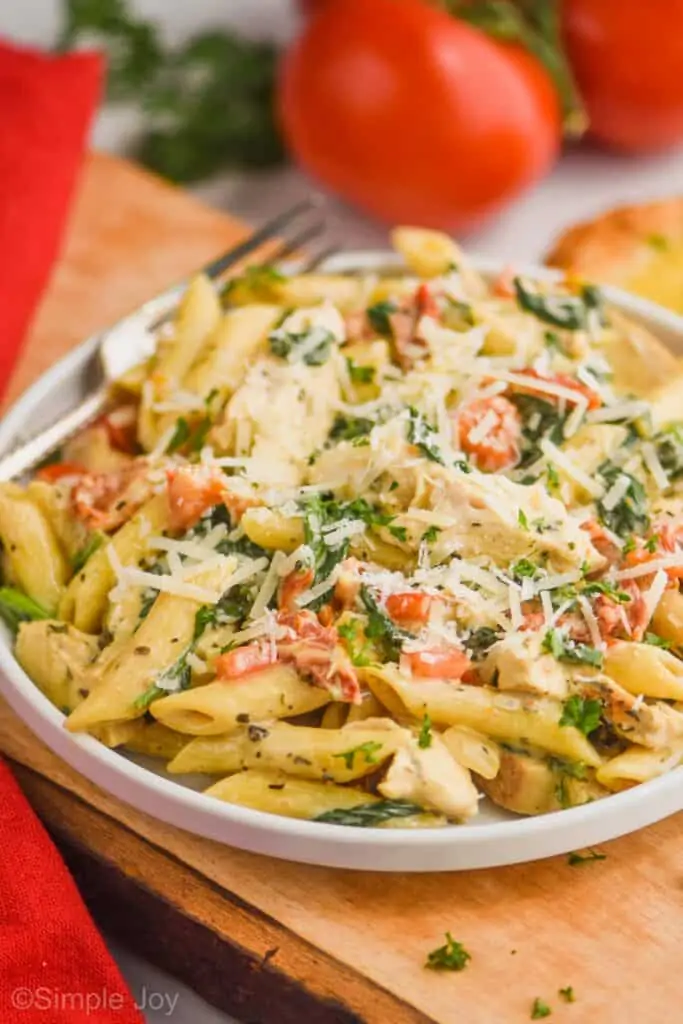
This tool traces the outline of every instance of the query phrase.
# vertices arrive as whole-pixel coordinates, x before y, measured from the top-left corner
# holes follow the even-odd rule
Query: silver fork
[[[96,343],[101,380],[96,389],[77,406],[41,432],[0,459],[0,481],[13,479],[25,473],[57,450],[62,444],[103,412],[110,402],[110,384],[125,372],[152,354],[157,330],[171,318],[193,274],[183,281],[148,301],[132,313],[98,335]],[[218,282],[225,272],[263,245],[281,235],[296,222],[320,206],[319,197],[313,197],[296,204],[274,217],[239,243],[201,269],[212,281]],[[325,217],[317,214],[302,223],[297,232],[282,241],[267,259],[269,265],[285,260],[306,244],[321,236],[326,229]],[[336,247],[330,246],[307,261],[301,270],[313,270],[336,251]]]

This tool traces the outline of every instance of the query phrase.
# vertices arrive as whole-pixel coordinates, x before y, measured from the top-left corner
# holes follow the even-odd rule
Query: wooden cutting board
[[[638,834],[605,845],[606,860],[572,868],[565,857],[499,870],[433,875],[391,876],[307,867],[235,851],[159,823],[105,794],[53,756],[7,708],[0,705],[0,748],[13,763],[25,792],[60,844],[89,903],[102,924],[142,954],[179,977],[214,1004],[253,1024],[457,1024],[512,1024],[529,1020],[535,996],[549,1004],[557,1024],[683,1021],[680,951],[683,947],[683,815],[678,815]],[[119,160],[94,155],[89,162],[65,250],[10,390],[14,396],[71,345],[217,253],[242,232],[238,223]],[[463,973],[436,974],[423,968],[426,953],[442,942],[446,930],[465,945],[473,957]],[[557,992],[570,985],[577,1001],[568,1006]]]

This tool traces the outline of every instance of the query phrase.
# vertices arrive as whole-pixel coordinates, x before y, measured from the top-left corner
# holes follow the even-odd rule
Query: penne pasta
[[[541,814],[579,805],[673,770],[683,757],[683,417],[680,412],[681,368],[650,334],[610,308],[592,285],[574,280],[532,280],[510,271],[491,281],[470,268],[456,241],[438,232],[404,225],[392,233],[398,270],[286,274],[267,264],[250,266],[219,291],[202,275],[189,284],[171,325],[159,330],[155,354],[111,388],[111,411],[68,442],[59,463],[44,467],[26,485],[0,484],[0,617],[16,638],[16,658],[50,700],[67,715],[66,725],[132,757],[159,759],[177,781],[196,786],[195,774],[217,779],[206,795],[270,813],[357,827],[416,828],[458,824],[477,815],[482,795],[511,814]]]

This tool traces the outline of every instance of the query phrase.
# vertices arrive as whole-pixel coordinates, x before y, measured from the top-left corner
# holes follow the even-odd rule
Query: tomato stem
[[[499,41],[521,44],[538,59],[552,78],[561,101],[564,130],[567,137],[578,138],[584,133],[588,125],[587,117],[567,58],[562,45],[560,22],[560,0],[440,0],[439,5],[453,15],[480,29]]]

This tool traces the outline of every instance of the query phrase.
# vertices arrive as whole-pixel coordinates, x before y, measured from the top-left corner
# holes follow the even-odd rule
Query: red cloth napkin
[[[17,358],[23,339],[58,252],[70,199],[82,161],[91,120],[99,99],[103,74],[103,59],[96,53],[49,55],[0,42],[0,397]]]
[[[6,385],[28,325],[55,260],[88,135],[89,125],[99,98],[103,67],[102,58],[96,54],[53,56],[0,43],[0,394]],[[93,923],[63,862],[7,769],[0,762],[0,1024],[142,1024],[143,1019]]]
[[[73,880],[42,826],[27,803],[7,767],[0,762],[0,982],[0,1021],[5,1024],[142,1024],[143,1019],[81,900]]]

